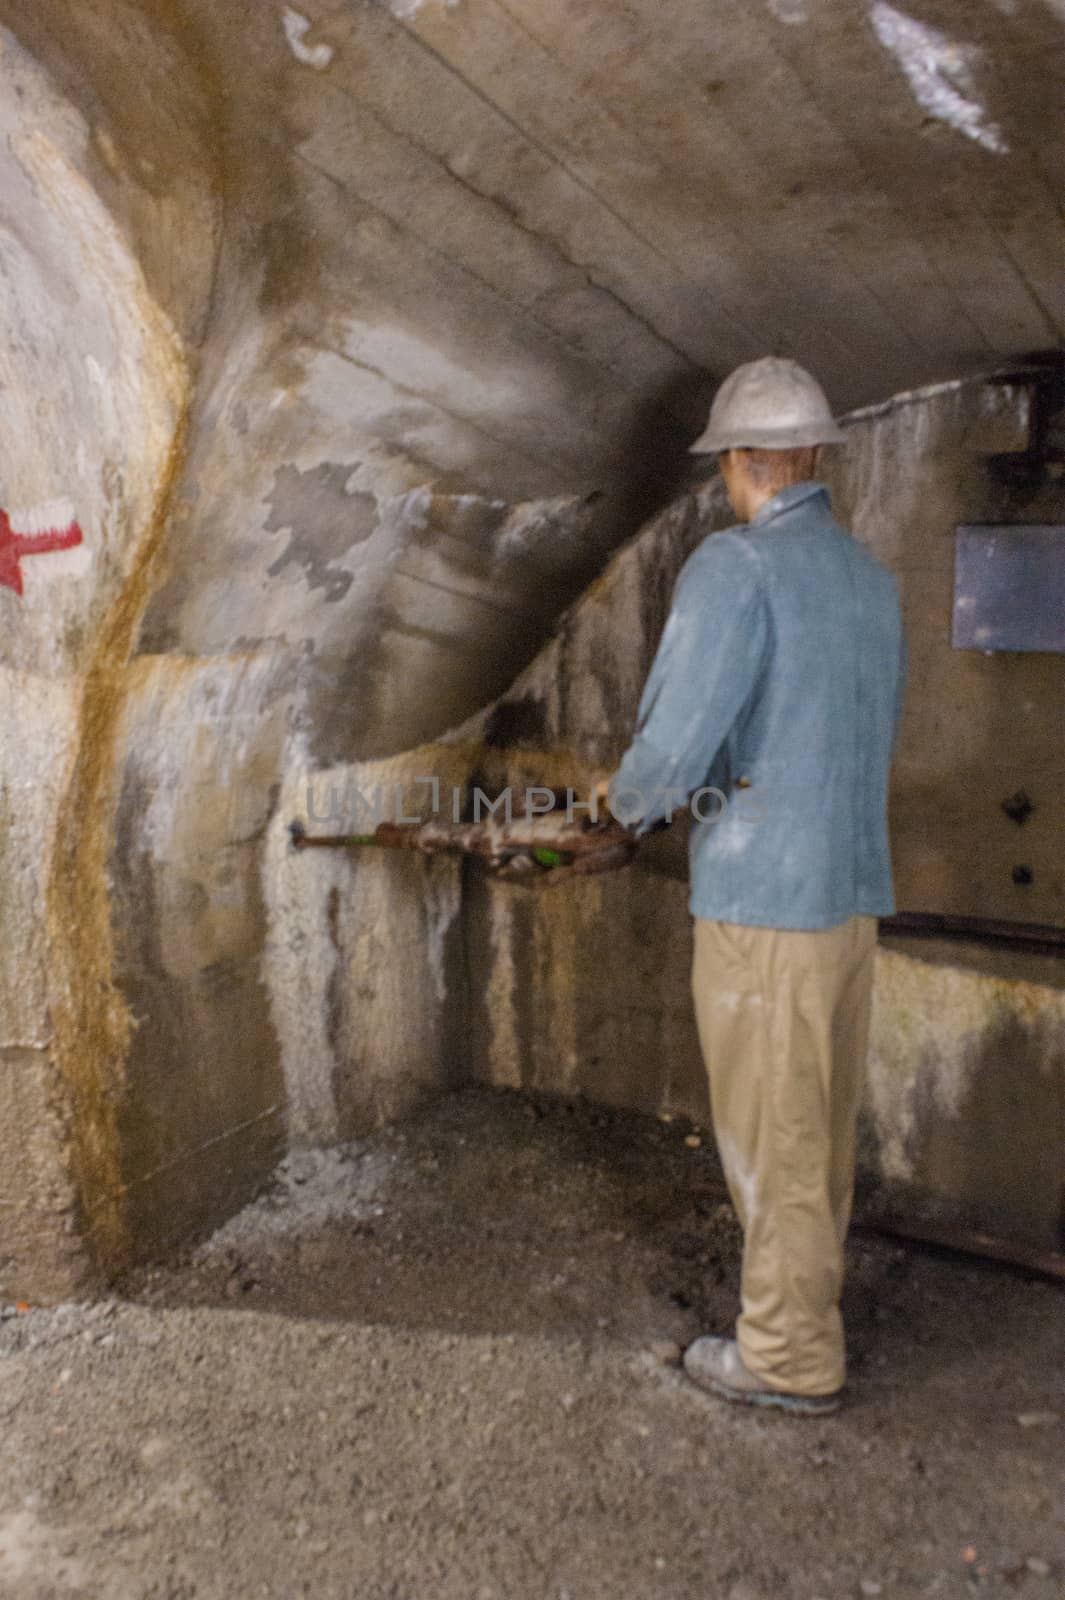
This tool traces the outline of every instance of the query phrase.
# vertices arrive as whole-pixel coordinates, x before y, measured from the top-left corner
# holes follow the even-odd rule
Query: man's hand
[[[599,821],[610,820],[609,803],[609,795],[610,779],[606,778],[596,783],[593,789],[591,798],[595,801],[597,808],[596,816]]]

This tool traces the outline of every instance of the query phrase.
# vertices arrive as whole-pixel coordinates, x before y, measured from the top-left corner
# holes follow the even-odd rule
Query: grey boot
[[[779,1409],[800,1416],[822,1416],[836,1412],[841,1402],[841,1392],[818,1396],[796,1394],[770,1389],[744,1365],[735,1340],[705,1336],[697,1339],[688,1347],[683,1359],[684,1369],[691,1380],[700,1387],[734,1403]]]

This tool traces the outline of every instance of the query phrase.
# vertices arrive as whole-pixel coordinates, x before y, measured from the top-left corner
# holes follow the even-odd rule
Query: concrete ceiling
[[[722,0],[161,0],[0,0],[0,15],[85,122],[85,172],[125,232],[155,299],[176,330],[194,374],[182,514],[168,532],[171,576],[147,610],[145,646],[214,652],[247,640],[310,638],[309,613],[353,586],[326,569],[404,493],[484,497],[493,528],[513,505],[548,500],[560,514],[539,515],[533,568],[502,572],[502,605],[532,617],[490,681],[478,673],[446,713],[501,685],[563,603],[677,485],[712,386],[733,364],[769,351],[792,354],[817,370],[839,410],[1058,345],[1065,323],[1062,199],[1065,182],[1065,0]],[[339,634],[367,641],[339,606]],[[591,519],[566,511],[597,495]],[[304,520],[314,548],[289,534]],[[287,582],[303,566],[302,602]],[[481,519],[473,542],[494,544]]]
[[[81,143],[80,170],[117,224],[188,364],[190,396],[165,536],[138,631],[140,650],[206,656],[278,646],[312,662],[321,687],[308,712],[322,754],[404,748],[457,722],[505,688],[573,595],[694,469],[686,453],[716,381],[737,362],[771,351],[793,354],[817,371],[841,411],[933,379],[986,369],[1059,345],[1065,321],[1062,196],[1065,180],[1065,0],[754,0],[742,7],[723,0],[298,0],[0,0],[12,45],[43,65]]]
[[[749,0],[351,0],[300,0],[299,7],[245,0],[86,0],[2,0],[0,14],[63,81],[146,187],[197,180],[225,195],[227,229],[270,266],[259,289],[276,301],[315,301],[314,336],[402,396],[417,397],[455,437],[435,451],[440,466],[534,490],[588,481],[624,437],[637,401],[678,392],[768,349],[793,354],[818,369],[839,408],[1058,343],[1065,324],[1062,199],[1065,182],[1065,2],[1051,0]]]

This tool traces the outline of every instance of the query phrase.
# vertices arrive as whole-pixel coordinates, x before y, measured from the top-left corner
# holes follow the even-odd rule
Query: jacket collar
[[[829,491],[821,484],[811,480],[786,487],[763,505],[751,520],[750,526],[762,526],[817,495],[827,500]]]

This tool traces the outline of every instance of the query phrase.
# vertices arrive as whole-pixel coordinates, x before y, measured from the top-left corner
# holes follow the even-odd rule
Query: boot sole
[[[837,1394],[825,1396],[809,1396],[793,1395],[771,1391],[745,1391],[736,1389],[718,1380],[709,1377],[695,1376],[688,1371],[687,1376],[698,1387],[730,1402],[763,1409],[776,1409],[791,1415],[807,1417],[823,1417],[837,1412],[841,1405],[841,1396]]]

